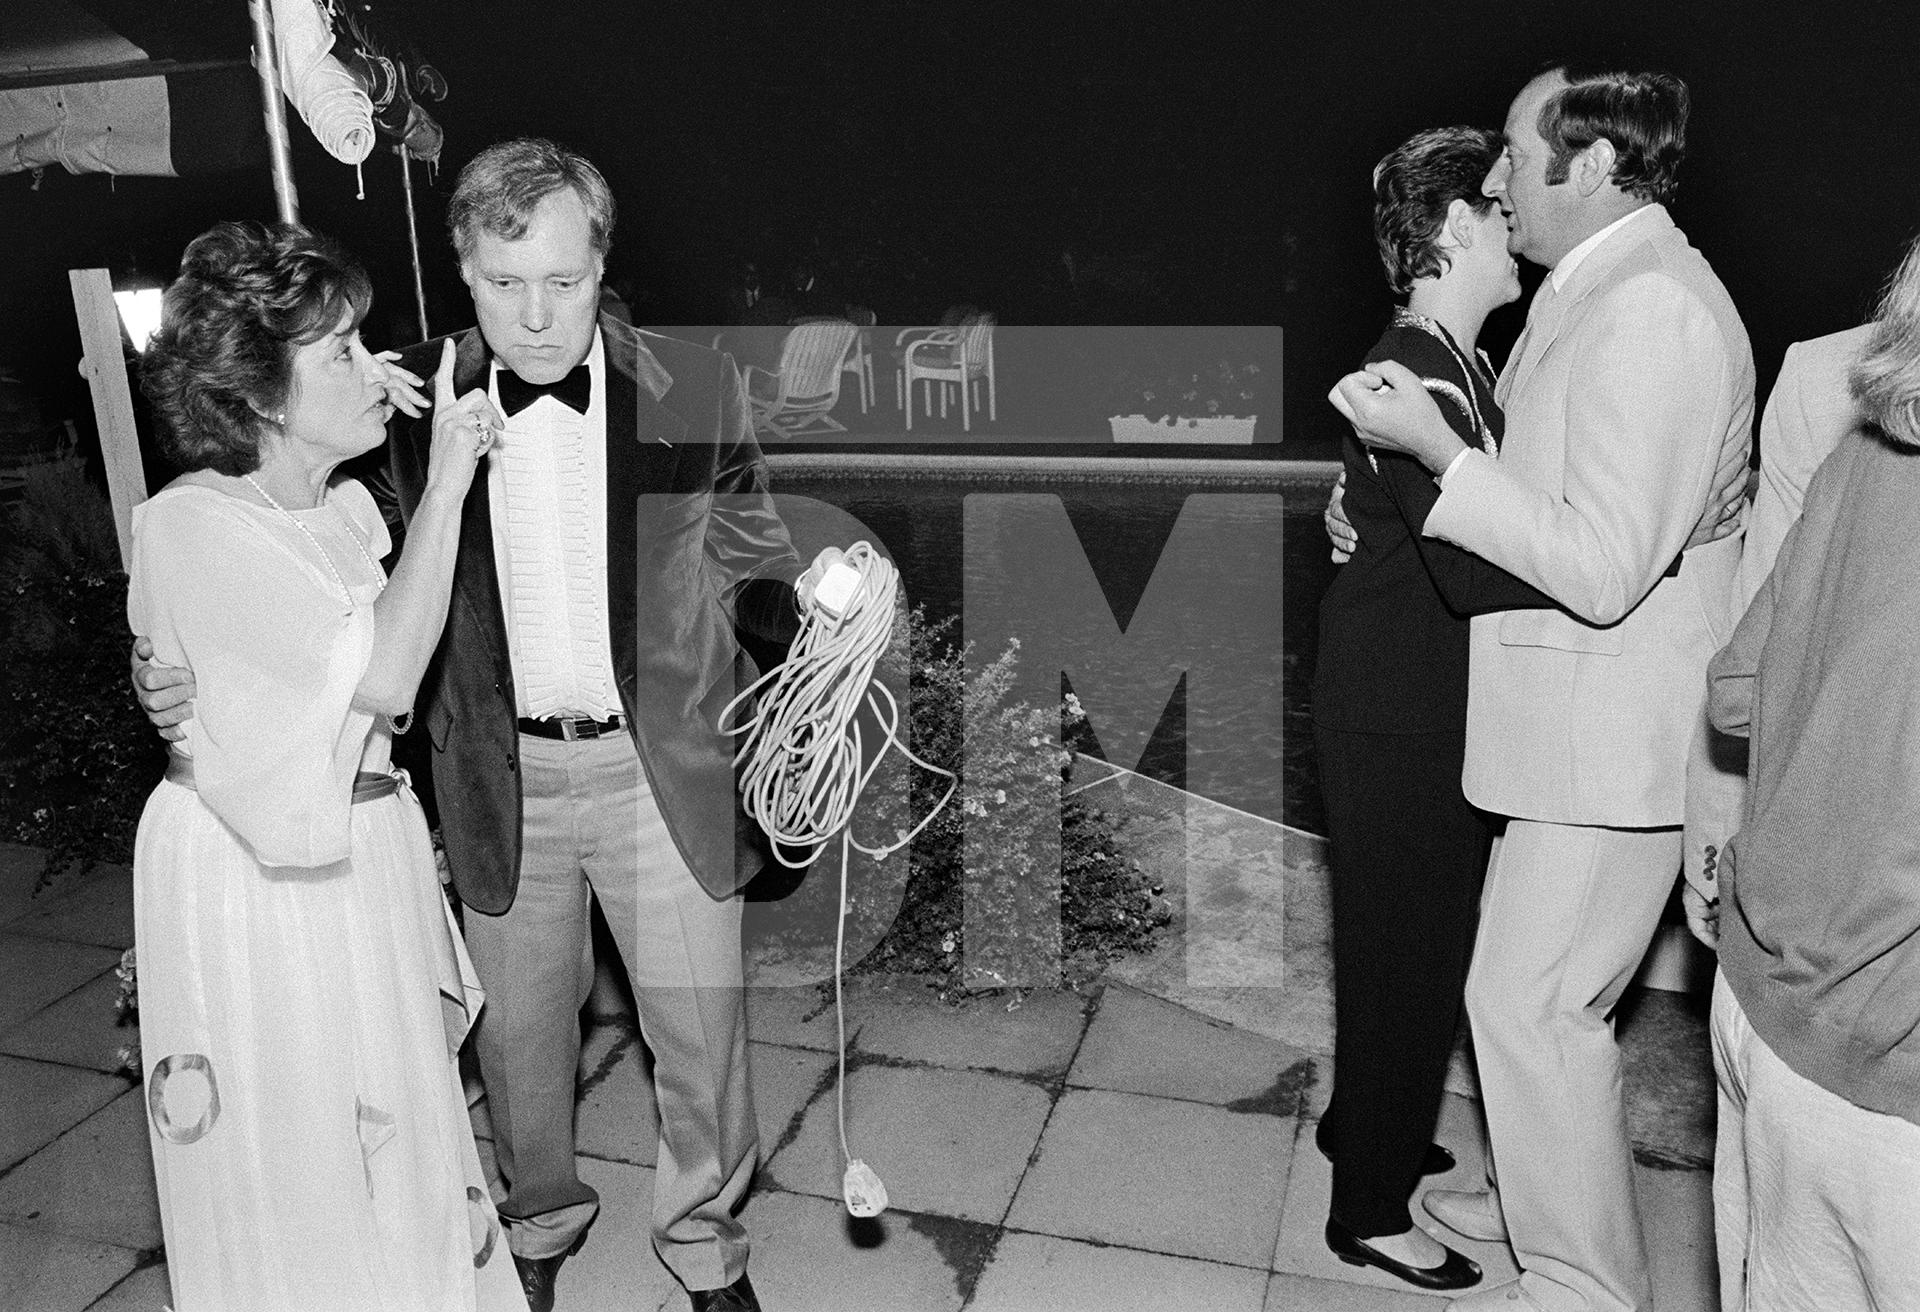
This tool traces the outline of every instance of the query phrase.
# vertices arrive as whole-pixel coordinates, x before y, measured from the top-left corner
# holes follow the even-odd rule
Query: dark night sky
[[[432,110],[447,132],[445,167],[419,200],[435,331],[471,322],[441,225],[456,168],[484,143],[523,131],[547,134],[583,150],[605,170],[623,208],[610,276],[633,280],[643,322],[714,321],[727,266],[750,256],[770,281],[801,258],[888,323],[926,321],[959,300],[992,308],[1008,323],[1279,323],[1287,329],[1287,450],[1322,455],[1338,421],[1319,396],[1369,345],[1389,302],[1370,243],[1367,180],[1373,161],[1414,130],[1456,121],[1498,126],[1514,90],[1549,56],[1593,54],[1679,73],[1693,87],[1695,107],[1676,218],[1728,283],[1751,331],[1763,389],[1788,342],[1857,323],[1920,219],[1920,104],[1910,66],[1920,26],[1909,0],[1794,6],[1790,28],[1761,18],[1787,9],[1716,3],[1345,4],[1226,0],[1106,5],[793,2],[651,6],[612,0],[387,0],[376,12],[446,73],[452,96]],[[183,242],[218,218],[271,216],[265,170],[194,180],[75,177],[54,170],[35,191],[28,175],[0,177],[0,361],[28,374],[54,414],[87,412],[64,269],[84,263],[122,264],[130,246],[150,271],[168,274]],[[355,202],[353,171],[328,159],[295,121],[296,174],[306,221],[348,242],[373,268],[380,297],[368,338],[399,338],[409,298],[396,162],[387,154],[368,162],[368,200]],[[1519,326],[1517,310],[1489,325],[1496,358]]]

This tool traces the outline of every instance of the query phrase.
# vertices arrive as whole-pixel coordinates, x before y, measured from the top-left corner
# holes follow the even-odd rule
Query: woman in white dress
[[[391,580],[379,564],[391,544],[371,496],[335,466],[380,444],[395,398],[422,399],[358,338],[371,293],[364,273],[335,245],[297,227],[221,224],[188,247],[143,372],[170,457],[187,472],[136,511],[128,613],[135,633],[150,636],[158,662],[191,668],[198,687],[194,715],[143,815],[134,856],[142,1047],[150,1128],[175,1312],[412,1312],[526,1307],[475,1150],[453,1057],[481,999],[438,883],[423,814],[388,754],[444,623],[463,496],[499,421],[483,392],[452,398],[450,349],[438,380],[430,485]]]

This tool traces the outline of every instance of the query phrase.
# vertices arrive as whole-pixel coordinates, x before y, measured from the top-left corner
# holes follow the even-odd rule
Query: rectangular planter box
[[[1201,418],[1150,420],[1138,414],[1109,417],[1113,441],[1120,443],[1252,444],[1257,417],[1212,416]]]

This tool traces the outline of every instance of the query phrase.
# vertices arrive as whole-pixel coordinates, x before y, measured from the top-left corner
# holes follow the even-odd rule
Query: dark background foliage
[[[69,462],[31,467],[21,499],[6,508],[4,541],[0,543],[0,586],[6,600],[0,618],[0,824],[0,835],[51,849],[43,882],[76,861],[129,861],[140,809],[164,767],[164,747],[136,708],[127,679],[126,585],[107,501]]]

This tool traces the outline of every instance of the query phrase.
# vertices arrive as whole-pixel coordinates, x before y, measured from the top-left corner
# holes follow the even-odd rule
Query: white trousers
[[[1500,1193],[1525,1292],[1544,1312],[1651,1312],[1653,1295],[1634,1191],[1632,1155],[1626,1128],[1621,1061],[1610,1015],[1643,956],[1681,865],[1681,830],[1621,830],[1512,820],[1493,851],[1466,995]]]
[[[1796,1073],[1755,1033],[1723,975],[1718,975],[1713,996],[1712,1032],[1719,1091],[1714,1197],[1722,1308],[1731,1312],[1890,1312],[1920,1308],[1920,1126],[1898,1117],[1863,1109]]]

